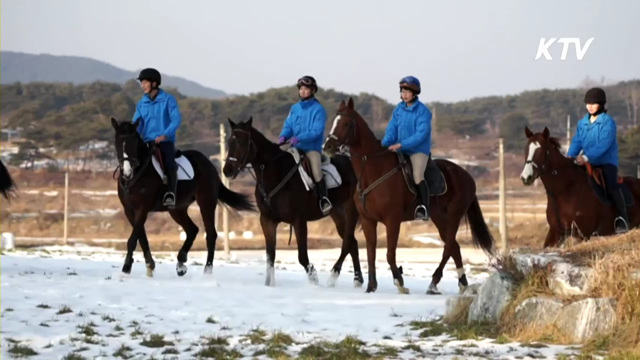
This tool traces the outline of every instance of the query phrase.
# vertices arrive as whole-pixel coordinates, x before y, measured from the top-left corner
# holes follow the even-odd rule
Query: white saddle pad
[[[194,171],[192,166],[188,159],[183,154],[181,156],[175,159],[178,169],[177,173],[178,175],[178,181],[183,180],[193,180],[194,175]],[[155,156],[152,156],[152,162],[154,167],[161,178],[164,176],[164,171],[163,171],[159,162]]]
[[[321,170],[323,173],[325,182],[327,186],[327,189],[337,188],[342,184],[342,180],[340,175],[336,167],[330,162],[330,158],[325,155],[326,154],[321,154]],[[305,170],[302,166],[299,166],[299,171],[304,184],[307,191],[312,190],[315,186],[313,179]],[[287,150],[293,156],[296,163],[299,163],[300,159],[300,155],[297,149],[292,147]]]

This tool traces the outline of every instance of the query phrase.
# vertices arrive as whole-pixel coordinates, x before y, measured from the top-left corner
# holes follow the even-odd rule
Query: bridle
[[[234,167],[234,171],[232,177],[234,180],[241,171],[246,169],[251,151],[253,150],[253,156],[257,155],[257,147],[254,142],[251,136],[251,132],[246,130],[240,129],[233,129],[231,139],[237,140],[236,134],[239,133],[246,134],[248,139],[247,144],[247,148],[244,154],[242,161],[238,161],[238,159],[229,155],[227,155],[226,161],[235,164],[240,164],[235,166]]]

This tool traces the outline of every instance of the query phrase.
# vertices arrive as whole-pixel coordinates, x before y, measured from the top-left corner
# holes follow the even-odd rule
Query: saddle
[[[431,158],[431,154],[429,154],[429,158],[425,172],[424,177],[428,187],[430,197],[440,196],[447,192],[447,185],[444,175],[435,162]],[[417,187],[413,179],[413,172],[410,157],[403,153],[397,152],[398,157],[407,187],[415,195],[417,192]]]
[[[192,165],[188,158],[184,156],[181,150],[175,150],[175,160],[177,168],[177,181],[188,180],[194,180],[194,170]],[[158,174],[163,180],[166,184],[165,166],[161,151],[158,147],[153,147],[152,152],[152,163]]]
[[[295,162],[300,164],[299,171],[303,182],[308,192],[315,187],[315,182],[313,181],[311,164],[309,160],[305,155],[305,151],[292,147],[287,150],[293,157]],[[331,162],[331,158],[321,152],[321,170],[324,176],[324,180],[327,186],[327,189],[331,189],[339,187],[342,183],[342,179],[335,165]]]
[[[586,168],[589,179],[589,182],[597,197],[604,205],[611,205],[613,204],[607,193],[606,184],[604,180],[604,176],[601,168],[594,168],[590,163],[586,163]],[[633,195],[626,184],[624,183],[624,179],[622,176],[618,176],[617,182],[622,190],[626,207],[632,207],[634,204],[634,199]]]

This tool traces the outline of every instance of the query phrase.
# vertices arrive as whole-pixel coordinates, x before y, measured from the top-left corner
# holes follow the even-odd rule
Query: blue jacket
[[[409,155],[416,153],[423,153],[428,155],[431,150],[431,124],[432,114],[430,110],[417,98],[411,106],[407,106],[405,102],[400,102],[393,111],[391,119],[386,129],[385,135],[382,141],[383,146],[388,147],[397,143],[401,144],[400,151]]]
[[[298,138],[299,142],[295,147],[305,152],[312,151],[316,151],[321,152],[323,144],[325,127],[327,116],[325,109],[318,101],[315,97],[307,100],[302,100],[293,105],[281,131],[280,136],[289,139],[294,136]]]
[[[568,152],[568,156],[573,157],[577,157],[582,149],[588,160],[588,162],[595,166],[607,164],[618,166],[618,159],[617,128],[614,119],[606,113],[601,113],[596,119],[594,123],[590,123],[590,115],[588,114],[578,122],[576,134],[574,136]]]
[[[168,141],[175,143],[177,130],[181,123],[181,116],[177,101],[174,96],[160,89],[154,101],[146,93],[141,99],[136,106],[136,110],[132,120],[133,122],[142,121],[138,127],[138,131],[145,142],[153,141],[161,135],[165,135]]]

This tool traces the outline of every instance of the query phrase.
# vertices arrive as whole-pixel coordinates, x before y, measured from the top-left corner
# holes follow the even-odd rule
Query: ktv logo
[[[562,38],[549,38],[548,40],[545,38],[541,38],[539,44],[535,60],[539,60],[543,55],[546,60],[553,60],[553,59],[549,51],[550,47],[555,43],[558,45],[562,44],[562,51],[560,56],[560,60],[566,61],[569,50],[571,44],[573,44],[575,49],[576,59],[581,62],[595,38],[593,36],[587,40],[583,45],[580,38],[570,38],[564,37]]]

